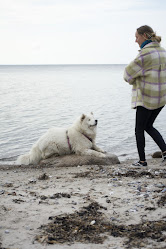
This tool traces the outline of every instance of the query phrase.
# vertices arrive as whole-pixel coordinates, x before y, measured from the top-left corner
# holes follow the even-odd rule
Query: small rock
[[[141,191],[142,187],[141,189],[141,186],[138,186],[137,190],[140,191]]]
[[[154,207],[147,207],[146,206],[145,211],[153,211],[157,209]]]
[[[73,205],[77,205],[77,202],[73,201],[72,202]]]
[[[0,190],[0,195],[4,194],[5,191],[4,190]]]
[[[149,196],[149,194],[145,194],[144,197],[144,198],[148,198]]]
[[[156,185],[156,187],[161,188],[162,188],[166,187],[166,185],[165,185],[161,183],[160,183]]]
[[[11,183],[6,183],[2,186],[5,187],[13,187],[13,184]]]
[[[15,203],[20,204],[25,201],[21,199],[14,199],[12,201]]]
[[[47,196],[43,195],[41,196],[40,197],[41,200],[46,200],[47,198]]]
[[[160,192],[165,193],[166,192],[166,188],[165,188]]]
[[[139,210],[135,208],[128,210],[131,212],[137,212]]]
[[[90,225],[93,225],[97,222],[94,220],[90,222]]]
[[[10,193],[6,193],[9,195],[16,196],[17,195],[16,192],[12,192]]]
[[[113,217],[111,217],[110,220],[113,221],[119,221],[117,218]]]
[[[108,199],[106,199],[107,204],[108,203],[110,203],[112,202]]]
[[[35,184],[36,183],[36,179],[29,179],[29,183],[31,183]]]
[[[156,151],[158,152],[154,152],[152,155],[152,158],[162,158],[162,156],[161,151]]]
[[[49,179],[49,176],[45,173],[38,177],[39,180],[45,180]]]

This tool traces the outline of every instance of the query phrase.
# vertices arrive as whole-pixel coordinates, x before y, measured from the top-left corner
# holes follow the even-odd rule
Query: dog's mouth
[[[98,125],[96,124],[92,125],[90,125],[90,127],[94,127]]]
[[[90,127],[94,127],[97,126],[98,120],[95,120],[95,122],[92,126],[91,124]]]

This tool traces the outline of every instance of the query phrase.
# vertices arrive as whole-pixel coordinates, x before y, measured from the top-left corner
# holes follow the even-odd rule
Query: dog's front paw
[[[98,151],[104,154],[108,153],[107,152],[101,149]]]
[[[94,149],[99,152],[102,153],[106,154],[105,153],[107,152],[102,149],[98,147],[95,147]]]
[[[103,153],[100,153],[100,157],[105,158],[107,156]]]

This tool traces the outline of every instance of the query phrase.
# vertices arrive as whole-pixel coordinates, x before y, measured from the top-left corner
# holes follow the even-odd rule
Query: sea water
[[[134,133],[135,122],[135,110],[131,109],[131,86],[123,80],[123,72],[126,65],[33,65],[31,66],[0,66],[0,164],[8,163],[12,163],[16,160],[17,156],[28,152],[37,139],[51,127],[64,127],[68,128],[79,115],[88,113],[92,111],[96,119],[98,119],[98,124],[96,141],[97,145],[106,151],[117,155],[122,160],[129,158],[138,158]],[[157,119],[155,125],[166,140],[166,108],[164,108]],[[146,135],[146,154],[149,155],[159,149],[148,135]]]

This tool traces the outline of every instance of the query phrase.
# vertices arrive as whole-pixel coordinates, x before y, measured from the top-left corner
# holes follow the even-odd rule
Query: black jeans
[[[158,115],[162,109],[163,107],[153,110],[149,110],[141,106],[138,106],[136,112],[136,118],[135,133],[137,145],[138,154],[139,154],[140,161],[145,161],[145,138],[144,131],[145,131],[152,137],[155,142],[159,147],[162,152],[166,151],[166,145],[164,140],[160,133],[153,127],[153,124]]]

